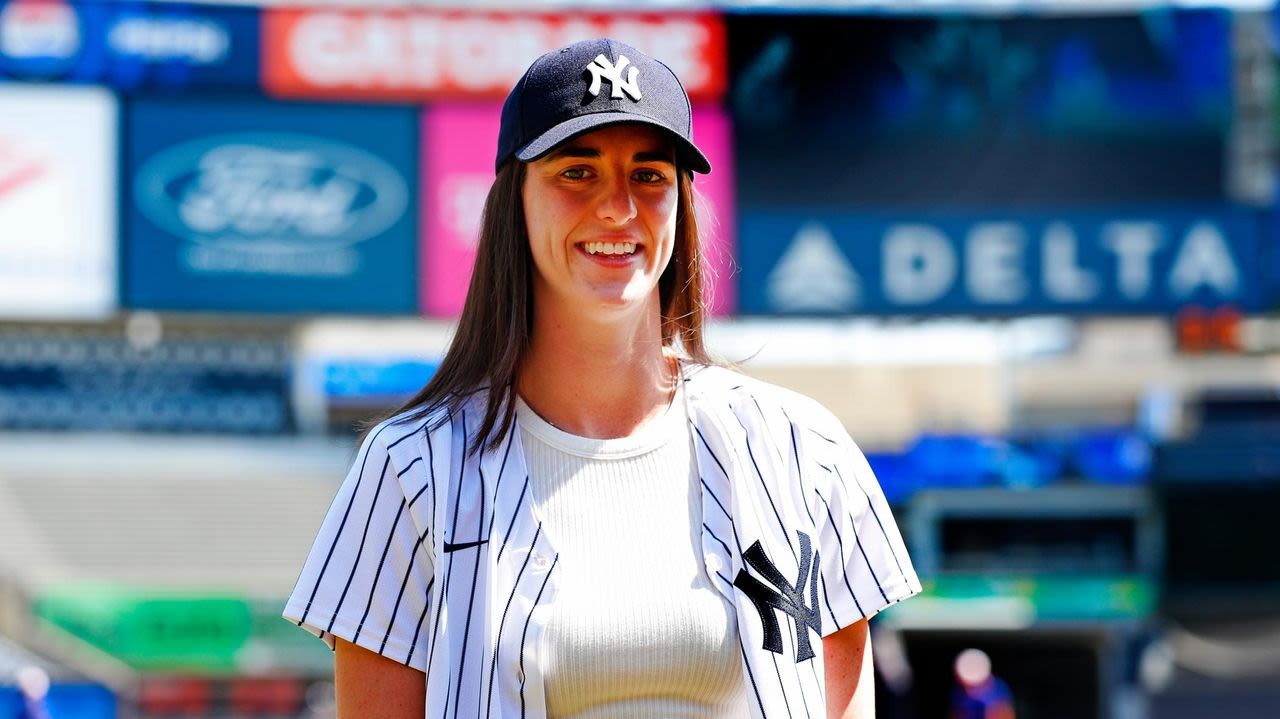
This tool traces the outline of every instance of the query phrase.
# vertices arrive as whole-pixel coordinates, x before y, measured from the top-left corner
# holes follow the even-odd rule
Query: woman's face
[[[544,309],[561,307],[571,314],[643,306],[650,302],[657,307],[657,283],[673,253],[678,191],[673,145],[661,130],[643,125],[620,123],[566,141],[549,154],[529,164],[522,193],[526,223],[535,267],[535,306]]]

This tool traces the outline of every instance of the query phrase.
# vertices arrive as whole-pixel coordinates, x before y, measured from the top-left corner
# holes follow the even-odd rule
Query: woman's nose
[[[610,180],[602,189],[597,208],[597,214],[600,219],[616,224],[625,224],[636,216],[636,205],[632,190],[625,176]]]

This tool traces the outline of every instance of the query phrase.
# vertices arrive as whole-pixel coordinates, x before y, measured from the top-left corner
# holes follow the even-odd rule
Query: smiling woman
[[[714,365],[702,345],[702,265],[693,207],[693,174],[712,169],[693,142],[689,98],[670,68],[627,45],[605,39],[580,42],[537,59],[513,89],[503,109],[494,183],[487,198],[473,279],[454,340],[432,382],[388,419],[371,428],[316,540],[284,615],[335,647],[340,717],[803,717],[873,717],[867,618],[921,589],[887,505],[864,457],[835,418],[813,401]]]

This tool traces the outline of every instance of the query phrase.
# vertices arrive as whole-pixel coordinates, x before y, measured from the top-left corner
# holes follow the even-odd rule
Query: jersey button
[[[723,563],[718,555],[708,553],[704,558],[704,565],[710,575],[713,575],[720,571],[723,567]]]
[[[550,564],[550,561],[546,555],[541,553],[534,553],[532,559],[534,569],[540,572],[546,571]]]

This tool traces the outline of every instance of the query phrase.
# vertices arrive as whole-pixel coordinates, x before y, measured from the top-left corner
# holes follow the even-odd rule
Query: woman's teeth
[[[635,244],[628,242],[615,243],[605,242],[586,242],[584,247],[589,254],[625,255],[633,254],[635,250]]]

